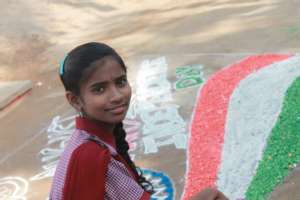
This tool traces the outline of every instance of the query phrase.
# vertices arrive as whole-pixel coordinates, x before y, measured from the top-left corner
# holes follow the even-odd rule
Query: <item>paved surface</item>
[[[0,82],[0,110],[2,110],[6,107],[8,106],[19,98],[21,98],[26,92],[32,88],[32,84],[31,81],[27,80],[28,81],[22,81]]]
[[[65,53],[78,44],[89,41],[105,42],[116,48],[124,58],[129,68],[129,79],[135,95],[130,112],[125,123],[132,149],[131,154],[137,163],[144,168],[148,177],[156,181],[156,186],[162,190],[155,195],[163,199],[180,199],[185,191],[193,191],[183,187],[189,179],[187,171],[190,144],[189,137],[196,112],[197,102],[201,101],[200,89],[213,83],[215,77],[220,77],[224,84],[220,85],[218,91],[227,91],[232,80],[218,75],[231,70],[234,64],[244,61],[247,57],[269,53],[285,56],[300,52],[300,3],[294,0],[252,0],[180,1],[162,0],[158,2],[148,1],[141,3],[135,0],[131,1],[112,0],[108,3],[104,1],[88,1],[82,2],[67,0],[61,1],[55,0],[43,1],[29,0],[24,2],[16,1],[0,2],[0,32],[0,82],[11,81],[28,80],[32,82],[31,91],[14,103],[0,111],[0,199],[46,199],[57,159],[74,126],[72,119],[75,113],[65,100],[63,89],[58,77],[58,63]],[[284,179],[273,188],[273,192],[262,199],[298,200],[300,181],[299,169],[296,165],[290,169]],[[204,98],[205,102],[217,102],[216,97]],[[250,66],[257,64],[257,59],[251,59]],[[217,149],[213,148],[203,149],[212,152]],[[144,80],[149,80],[146,85],[140,84]],[[154,66],[157,71],[148,70]],[[291,66],[283,63],[278,66]],[[149,79],[154,72],[155,78]],[[151,86],[151,80],[157,84]],[[191,159],[203,159],[195,157]]]

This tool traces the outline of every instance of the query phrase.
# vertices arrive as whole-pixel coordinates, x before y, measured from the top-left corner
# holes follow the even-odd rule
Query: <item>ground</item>
[[[254,56],[275,55],[289,58],[280,58],[278,66],[292,66],[283,59],[289,59],[299,52],[300,30],[299,22],[300,16],[300,2],[293,0],[244,0],[186,1],[178,0],[142,1],[131,0],[91,1],[57,0],[38,1],[34,0],[22,1],[0,1],[0,42],[0,81],[31,80],[34,85],[30,91],[0,112],[0,156],[0,199],[18,198],[29,199],[46,199],[50,186],[57,159],[74,126],[72,119],[75,113],[65,100],[64,91],[58,76],[59,63],[66,53],[79,44],[91,41],[103,42],[112,46],[122,55],[129,69],[128,75],[135,95],[132,102],[132,106],[125,123],[132,149],[131,153],[138,165],[144,168],[147,175],[158,182],[157,187],[162,188],[167,184],[169,189],[157,194],[161,199],[180,199],[185,191],[193,191],[183,186],[189,181],[190,174],[187,167],[192,159],[196,160],[201,158],[191,157],[191,149],[193,145],[193,128],[197,122],[197,113],[202,111],[199,105],[205,101],[205,88],[215,87],[218,80],[225,81],[215,89],[221,92],[228,89],[233,77],[241,76],[231,87],[239,89],[248,76],[257,72],[250,67],[264,61]],[[291,168],[283,180],[264,198],[288,200],[300,199],[298,188],[300,184],[299,168],[295,166]],[[228,72],[226,81],[222,75],[234,68],[234,64],[238,64],[241,73],[249,69],[247,76]],[[207,99],[208,102],[218,102],[215,95]],[[241,65],[248,57],[253,58],[248,65]],[[216,144],[226,146],[222,136]],[[275,62],[274,57],[264,67]],[[268,80],[277,79],[272,73]],[[228,117],[225,123],[229,124],[232,118]],[[283,91],[281,104],[286,95]],[[157,132],[162,130],[161,135],[157,137]],[[293,87],[290,81],[286,87]],[[226,95],[238,94],[232,91]],[[260,84],[254,80],[253,85]]]

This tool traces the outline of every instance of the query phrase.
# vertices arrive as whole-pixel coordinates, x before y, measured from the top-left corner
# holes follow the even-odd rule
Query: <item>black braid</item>
[[[123,127],[123,125],[124,124],[120,123],[115,127],[114,132],[114,134],[117,148],[117,152],[123,157],[132,170],[138,174],[138,182],[141,187],[146,191],[152,194],[154,193],[154,189],[152,184],[143,176],[142,170],[138,167],[136,167],[134,163],[131,159],[128,153],[129,147],[128,143],[125,138],[126,138],[126,133]]]

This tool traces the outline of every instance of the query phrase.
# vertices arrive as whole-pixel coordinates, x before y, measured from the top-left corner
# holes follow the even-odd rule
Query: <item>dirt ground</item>
[[[300,52],[300,1],[292,0],[216,0],[212,1],[198,0],[185,1],[181,0],[140,1],[134,0],[127,1],[119,0],[104,1],[100,0],[79,1],[71,0],[23,1],[12,0],[8,1],[0,1],[0,81],[17,80],[33,80],[34,88],[21,99],[0,112],[0,199],[14,199],[17,195],[21,199],[46,199],[51,183],[51,171],[55,158],[46,153],[56,150],[53,145],[59,145],[63,143],[51,143],[50,126],[58,115],[65,126],[58,129],[66,130],[72,126],[67,117],[74,116],[74,112],[64,99],[64,91],[58,77],[59,61],[75,46],[85,42],[94,41],[107,43],[116,49],[123,57],[129,68],[129,77],[134,91],[138,91],[137,78],[142,61],[165,57],[168,67],[167,77],[170,82],[176,82],[176,67],[196,64],[203,66],[203,78],[207,79],[217,71],[248,56],[270,53],[291,54]],[[174,144],[161,147],[157,153],[146,154],[140,138],[134,152],[136,162],[142,167],[164,172],[171,178],[174,189],[174,199],[178,199],[182,196],[186,164],[186,149],[174,148]],[[295,168],[281,185],[277,186],[269,198],[273,200],[300,200],[299,188],[300,184],[299,168]],[[174,102],[180,106],[179,112],[186,124],[186,131],[191,119],[198,88],[194,87],[173,94]]]

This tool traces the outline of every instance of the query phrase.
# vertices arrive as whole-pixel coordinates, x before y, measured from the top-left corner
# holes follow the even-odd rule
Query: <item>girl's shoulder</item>
[[[73,175],[76,176],[76,174],[82,176],[83,172],[85,177],[90,177],[87,179],[92,179],[90,178],[94,176],[101,177],[107,172],[109,164],[111,160],[111,155],[108,149],[104,147],[98,145],[93,142],[89,141],[87,142],[82,144],[77,148],[75,150],[72,154],[69,164],[68,169],[68,173]]]
[[[91,164],[95,165],[95,163],[108,163],[111,157],[109,149],[104,145],[101,145],[90,139],[91,135],[84,131],[77,129],[73,134],[68,145],[67,146],[64,153],[69,154],[69,164],[74,165],[87,165]]]
[[[72,152],[72,153],[71,157],[75,157],[92,158],[97,158],[110,157],[110,153],[109,155],[110,150],[108,146],[100,140],[97,140],[96,138],[85,131],[77,129],[76,129],[72,136],[68,145],[68,146],[65,151],[68,152]]]
[[[79,146],[76,149],[73,153],[72,157],[80,160],[84,160],[87,162],[89,162],[91,160],[99,159],[101,160],[110,159],[111,155],[109,149],[106,147],[98,144],[92,141],[88,141],[84,143],[83,143]]]

